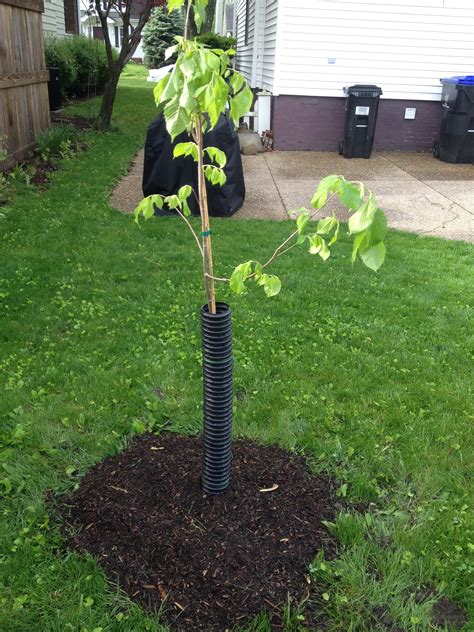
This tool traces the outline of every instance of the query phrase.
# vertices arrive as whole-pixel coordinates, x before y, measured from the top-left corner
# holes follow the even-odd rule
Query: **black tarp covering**
[[[197,165],[191,156],[173,159],[173,149],[176,144],[192,140],[186,133],[181,134],[172,142],[164,121],[163,115],[159,115],[149,126],[146,138],[143,179],[143,193],[145,197],[154,194],[170,195],[176,194],[181,186],[189,183],[197,193]],[[215,186],[207,182],[209,212],[211,216],[232,216],[242,205],[245,198],[245,187],[239,141],[232,122],[226,115],[221,115],[216,127],[204,136],[204,147],[213,146],[223,151],[228,159],[224,169],[228,181],[222,186]],[[199,215],[199,208],[195,197],[191,196],[188,201],[191,210],[194,215]],[[174,211],[161,210],[156,208],[155,213],[161,215],[174,214]]]

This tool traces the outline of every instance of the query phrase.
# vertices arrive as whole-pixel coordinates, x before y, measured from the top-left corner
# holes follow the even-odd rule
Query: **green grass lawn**
[[[388,261],[377,275],[359,265],[351,267],[349,241],[344,239],[327,263],[295,250],[273,268],[283,281],[281,296],[267,300],[257,288],[244,297],[234,297],[223,287],[218,296],[233,306],[236,368],[235,434],[305,453],[315,470],[328,473],[339,481],[339,493],[360,510],[343,512],[332,527],[339,540],[339,558],[329,563],[318,557],[312,570],[330,631],[385,630],[374,616],[386,611],[396,630],[419,631],[438,629],[429,622],[432,604],[444,595],[472,613],[474,529],[470,516],[472,457],[472,320],[473,257],[471,245],[391,231],[387,239]],[[130,218],[108,207],[109,193],[143,142],[147,124],[155,115],[151,89],[141,68],[129,67],[123,75],[116,104],[113,133],[90,136],[91,149],[63,163],[46,192],[23,191],[1,214],[1,421],[0,630],[89,632],[163,630],[156,619],[147,615],[107,582],[93,559],[68,551],[55,519],[45,508],[45,493],[71,490],[93,463],[122,449],[130,436],[143,427],[197,434],[201,427],[201,397],[199,309],[204,300],[200,277],[201,267],[192,238],[178,218],[159,218],[137,227]],[[291,222],[213,220],[217,272],[226,276],[234,265],[249,258],[265,258],[290,231]],[[95,105],[85,102],[71,110],[88,114]],[[248,630],[269,630],[264,617]],[[299,630],[297,619],[289,617],[287,630]]]

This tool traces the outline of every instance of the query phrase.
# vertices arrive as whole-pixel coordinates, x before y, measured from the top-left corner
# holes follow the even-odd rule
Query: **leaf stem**
[[[187,218],[177,207],[175,210],[179,215],[185,222],[193,235],[195,239],[200,252],[202,258],[204,258],[204,254],[199,238],[188,219]]]
[[[281,256],[286,253],[298,244],[294,244],[284,250],[283,249],[291,240],[299,234],[299,230],[296,230],[283,242],[278,246],[272,255],[266,263],[262,265],[262,269],[267,268],[277,257]],[[336,193],[333,193],[322,207],[313,211],[309,216],[309,220],[312,220],[318,213],[322,211],[325,206],[336,196]],[[249,279],[255,277],[255,272],[247,277]]]

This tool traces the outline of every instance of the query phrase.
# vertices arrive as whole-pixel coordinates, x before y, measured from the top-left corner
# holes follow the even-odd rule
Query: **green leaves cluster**
[[[243,76],[231,67],[230,58],[235,51],[209,48],[195,40],[191,41],[176,36],[176,45],[168,49],[167,56],[177,55],[177,60],[172,72],[161,79],[155,87],[154,95],[158,108],[163,111],[169,133],[173,139],[182,132],[192,132],[198,120],[204,115],[204,132],[215,127],[220,115],[229,107],[231,117],[237,125],[239,120],[251,107],[253,96]],[[191,0],[198,29],[205,18],[205,10],[208,0]],[[184,5],[184,0],[169,0],[169,11],[179,10]]]
[[[227,158],[224,152],[217,148],[212,146],[204,148],[203,153],[205,157],[207,155],[209,161],[215,162],[217,166],[210,164],[204,165],[204,174],[207,180],[211,182],[212,184],[221,186],[225,184],[227,180],[227,177],[223,169],[227,162]],[[173,154],[175,158],[182,156],[191,156],[198,163],[199,150],[197,144],[191,141],[191,142],[178,143],[175,147]]]
[[[333,198],[338,198],[351,214],[349,221],[349,233],[355,235],[352,254],[352,262],[355,262],[358,256],[365,265],[376,272],[385,260],[385,247],[383,241],[387,231],[387,221],[383,212],[378,206],[374,195],[371,191],[366,192],[363,184],[347,181],[343,176],[329,175],[321,181],[311,201],[312,209],[302,208],[297,212],[296,229],[284,243],[276,249],[273,256],[264,266],[254,261],[249,261],[236,267],[230,279],[230,287],[236,294],[244,294],[247,290],[246,282],[252,279],[256,281],[258,285],[263,286],[267,296],[274,296],[280,292],[281,282],[277,277],[263,273],[263,269],[271,263],[275,257],[285,253],[284,246],[288,250],[297,245],[307,245],[310,254],[320,256],[324,262],[331,256],[331,248],[338,240],[341,225],[334,213],[315,222],[311,222],[315,215]],[[293,241],[292,245],[286,245]]]
[[[190,185],[184,185],[179,190],[177,195],[164,196],[159,194],[153,194],[141,200],[141,201],[134,211],[135,222],[139,224],[139,218],[141,214],[145,219],[149,219],[154,216],[155,211],[155,207],[162,209],[167,206],[169,210],[174,210],[181,213],[186,217],[191,216],[191,211],[187,201],[194,191]]]
[[[387,220],[382,210],[378,207],[375,196],[371,191],[366,192],[363,183],[348,182],[343,176],[329,175],[321,181],[312,199],[311,204],[316,211],[322,208],[331,197],[337,196],[351,214],[348,225],[350,234],[355,236],[351,261],[355,262],[358,256],[366,266],[375,271],[379,269],[384,262],[386,250],[383,241],[387,232]],[[305,209],[301,209],[297,222],[299,243],[310,242],[310,254],[319,254],[325,261],[330,255],[329,247],[337,241],[340,225],[335,216],[325,218],[319,221],[315,232],[308,234],[304,231],[309,224],[310,213]],[[327,245],[324,236],[330,240]]]
[[[230,289],[237,294],[245,294],[247,290],[246,282],[253,279],[259,286],[263,288],[267,297],[272,297],[278,295],[281,289],[281,281],[276,275],[269,275],[263,272],[263,266],[259,262],[250,260],[236,267],[230,279]]]

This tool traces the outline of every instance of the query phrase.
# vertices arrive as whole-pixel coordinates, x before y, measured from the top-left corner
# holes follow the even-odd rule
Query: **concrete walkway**
[[[291,210],[310,205],[310,201],[319,181],[328,174],[341,174],[350,180],[361,181],[376,194],[380,207],[386,212],[391,227],[418,233],[474,242],[474,165],[452,165],[438,161],[429,154],[386,152],[375,153],[370,160],[356,159],[349,160],[332,153],[318,152],[275,152],[252,156],[243,156],[247,196],[243,208],[235,214],[235,218],[263,218],[279,220],[286,219]],[[127,176],[123,178],[112,194],[110,202],[112,206],[126,212],[132,212],[142,197],[141,180],[143,165],[143,150],[136,157]],[[347,219],[347,215],[339,205],[334,204],[334,210],[341,219]]]

